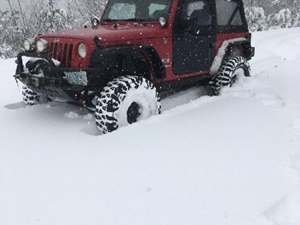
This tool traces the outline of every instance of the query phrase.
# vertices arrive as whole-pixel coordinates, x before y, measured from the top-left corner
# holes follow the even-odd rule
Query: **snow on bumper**
[[[25,84],[36,88],[51,87],[61,88],[65,89],[65,88],[69,89],[74,86],[79,87],[84,87],[88,86],[88,71],[84,70],[79,70],[67,68],[60,67],[60,62],[56,60],[39,57],[35,57],[28,54],[22,53],[18,55],[16,62],[17,66],[16,74],[14,76],[15,78]]]

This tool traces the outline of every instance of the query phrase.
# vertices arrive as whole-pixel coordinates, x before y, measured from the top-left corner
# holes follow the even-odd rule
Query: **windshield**
[[[107,6],[107,8],[103,17],[103,21],[152,21],[157,20],[161,17],[168,17],[169,9],[171,0],[110,0]]]

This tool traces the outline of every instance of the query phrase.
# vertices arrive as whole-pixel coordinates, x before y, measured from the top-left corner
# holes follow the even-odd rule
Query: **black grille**
[[[49,49],[48,54],[49,58],[53,58],[61,62],[62,65],[66,67],[71,67],[72,58],[73,52],[73,44],[63,43],[53,43],[53,42],[49,44]]]

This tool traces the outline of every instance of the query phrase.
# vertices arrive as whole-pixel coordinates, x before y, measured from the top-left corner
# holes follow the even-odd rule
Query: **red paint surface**
[[[172,33],[177,7],[179,0],[174,0],[170,10],[170,15],[167,26],[163,28],[160,26],[158,22],[138,23],[130,22],[119,23],[116,25],[113,23],[103,23],[96,29],[91,29],[91,28],[67,31],[58,33],[53,33],[40,36],[51,42],[55,40],[64,43],[73,43],[75,48],[73,52],[71,68],[82,69],[89,67],[91,55],[96,47],[94,40],[96,36],[100,38],[101,42],[104,47],[119,46],[143,46],[141,45],[149,46],[153,46],[159,54],[161,59],[169,59],[170,63],[166,67],[166,78],[163,80],[175,80],[179,78],[207,75],[210,71],[205,71],[189,74],[185,74],[178,76],[174,75],[172,62],[173,48],[173,40]],[[221,47],[224,41],[231,39],[243,37],[248,37],[250,33],[218,33],[216,39],[216,52]],[[88,53],[86,59],[81,59],[78,55],[77,51],[79,43],[85,43],[88,48]]]

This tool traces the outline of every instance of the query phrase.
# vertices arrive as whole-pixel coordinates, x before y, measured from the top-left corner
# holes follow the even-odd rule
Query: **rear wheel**
[[[97,97],[96,102],[96,109],[95,113],[97,129],[104,134],[117,130],[120,127],[126,126],[148,118],[154,115],[161,113],[161,108],[159,95],[154,85],[148,80],[142,77],[134,76],[124,76],[115,79],[107,84],[107,85]]]
[[[219,71],[212,79],[209,83],[209,93],[212,95],[219,95],[222,89],[226,87],[232,87],[240,77],[246,76],[246,77],[250,76],[250,67],[248,62],[246,58],[239,56],[234,56],[236,57],[231,57],[227,60],[224,62]]]

